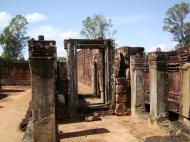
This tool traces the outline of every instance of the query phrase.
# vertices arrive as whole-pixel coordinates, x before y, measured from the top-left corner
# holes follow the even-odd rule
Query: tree
[[[98,39],[100,38],[105,39],[107,37],[113,37],[113,35],[117,32],[115,31],[111,32],[110,29],[113,26],[112,23],[111,19],[108,19],[108,20],[102,15],[95,15],[91,17],[87,17],[85,20],[82,21],[83,27],[83,29],[81,31],[81,35],[88,39]]]
[[[182,2],[182,3],[174,5],[173,7],[169,8],[166,12],[166,18],[164,18],[164,24],[165,24],[163,28],[166,31],[170,32],[173,36],[173,40],[177,42],[178,42],[178,44],[177,46],[183,47],[189,44],[190,40],[190,21],[187,21],[187,17],[190,12],[190,4]]]
[[[66,58],[64,57],[57,57],[57,60],[61,62],[66,62]]]
[[[27,27],[26,27],[28,23],[26,19],[26,18],[21,15],[16,15],[11,21],[8,26],[4,28],[3,33],[0,34],[0,45],[2,46],[3,50],[2,57],[6,59],[14,60],[16,59],[23,58],[23,50],[27,43],[28,37],[27,35],[26,37],[27,31]]]

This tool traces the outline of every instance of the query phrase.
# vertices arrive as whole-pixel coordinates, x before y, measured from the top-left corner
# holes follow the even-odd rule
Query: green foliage
[[[66,62],[66,58],[64,57],[57,57],[57,60],[61,62]]]
[[[23,58],[23,56],[22,52],[24,47],[26,46],[28,38],[26,35],[27,27],[26,27],[28,23],[26,19],[26,18],[21,15],[16,15],[11,21],[9,25],[8,26],[4,28],[3,33],[0,34],[0,45],[2,46],[3,50],[2,57],[6,59],[14,60],[16,59]]]
[[[116,31],[111,32],[110,29],[113,26],[112,23],[111,19],[108,19],[108,20],[102,15],[95,15],[91,17],[88,17],[84,20],[82,21],[83,27],[83,29],[81,31],[81,35],[86,38],[89,39],[98,39],[100,38],[105,39],[107,37],[113,37],[114,34],[115,36]]]
[[[182,2],[182,3],[174,5],[173,7],[169,8],[166,12],[166,18],[164,18],[164,24],[165,24],[163,28],[166,31],[170,32],[172,34],[173,38],[174,41],[178,42],[178,46],[183,47],[190,43],[190,21],[187,21],[188,14],[190,13],[190,4]]]

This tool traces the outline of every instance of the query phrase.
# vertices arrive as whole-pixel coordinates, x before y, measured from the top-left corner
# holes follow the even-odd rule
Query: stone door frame
[[[77,108],[78,104],[78,94],[77,75],[77,49],[102,49],[103,67],[103,85],[104,99],[104,103],[107,104],[111,102],[112,98],[112,94],[113,78],[112,80],[113,74],[113,69],[114,53],[115,45],[114,41],[110,39],[102,40],[79,39],[66,39],[68,40],[64,40],[64,46],[67,52],[67,70],[68,74],[69,90],[69,106],[76,108]]]

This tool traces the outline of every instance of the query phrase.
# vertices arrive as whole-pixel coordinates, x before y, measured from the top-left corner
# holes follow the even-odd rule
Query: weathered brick
[[[127,110],[125,103],[116,103],[115,114],[118,115],[126,115],[124,114],[128,111]]]
[[[122,95],[116,94],[116,103],[126,103],[127,99],[127,95]]]
[[[117,77],[116,80],[116,85],[126,85],[127,81],[126,83],[126,78],[124,77]]]
[[[116,94],[121,94],[121,95],[126,93],[126,87],[123,85],[116,85]]]

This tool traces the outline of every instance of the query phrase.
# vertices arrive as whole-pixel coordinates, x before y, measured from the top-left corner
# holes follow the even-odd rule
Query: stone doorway
[[[91,49],[91,50],[95,49],[99,49],[100,53],[102,57],[102,81],[101,83],[103,91],[103,102],[104,104],[108,104],[111,102],[112,98],[112,87],[114,83],[113,78],[114,71],[113,68],[114,53],[115,47],[114,41],[110,39],[103,40],[99,40],[79,39],[66,39],[68,40],[64,40],[64,44],[65,48],[67,51],[67,68],[68,76],[69,92],[68,105],[71,110],[75,110],[78,106],[78,87],[77,66],[77,49]],[[95,80],[93,83],[94,85],[94,93],[98,93],[96,92],[98,89]]]

